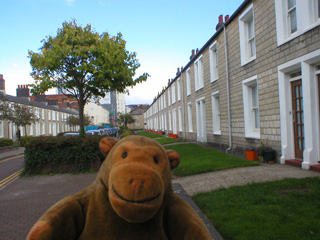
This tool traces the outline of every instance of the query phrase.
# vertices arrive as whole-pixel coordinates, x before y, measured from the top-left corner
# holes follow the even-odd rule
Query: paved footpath
[[[178,178],[173,180],[173,183],[177,183],[181,184],[186,192],[191,196],[197,193],[202,192],[207,192],[215,189],[222,188],[226,188],[231,186],[242,185],[250,183],[271,181],[284,179],[287,178],[300,178],[313,177],[317,176],[320,177],[320,173],[308,170],[304,170],[300,168],[288,165],[275,164],[271,164],[261,163],[260,166],[237,168],[229,169],[196,175]]]

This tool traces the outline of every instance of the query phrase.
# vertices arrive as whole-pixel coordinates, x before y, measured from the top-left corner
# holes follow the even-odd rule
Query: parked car
[[[86,135],[102,135],[100,130],[88,130],[87,132],[86,130]]]
[[[61,136],[79,136],[79,133],[73,132],[69,132],[71,133],[65,133]]]

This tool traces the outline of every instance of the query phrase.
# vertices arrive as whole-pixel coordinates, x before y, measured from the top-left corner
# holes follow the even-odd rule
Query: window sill
[[[217,131],[215,131],[214,130],[213,135],[221,136],[221,130]]]
[[[250,139],[260,139],[260,129],[259,132],[254,131],[254,132],[247,133],[245,134],[245,138]]]
[[[218,81],[219,78],[216,78],[212,80],[209,82],[213,83],[217,81]]]
[[[204,86],[201,87],[195,90],[195,92],[196,92],[204,88]]]
[[[241,60],[241,67],[242,67],[251,62],[255,60],[256,59],[256,55],[247,60],[243,62]]]

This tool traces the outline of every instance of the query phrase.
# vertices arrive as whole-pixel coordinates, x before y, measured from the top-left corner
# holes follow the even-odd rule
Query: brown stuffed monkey
[[[179,165],[180,157],[176,151],[166,150],[158,143],[152,139],[140,136],[128,136],[118,142],[115,138],[106,137],[101,140],[99,145],[100,149],[107,157],[103,163],[93,184],[85,189],[60,201],[50,208],[36,223],[30,231],[27,240],[70,239],[94,240],[105,239],[115,240],[124,239],[134,239],[138,240],[147,239],[188,239],[192,240],[199,239],[211,239],[209,232],[194,210],[180,198],[174,194],[171,181],[171,170]]]

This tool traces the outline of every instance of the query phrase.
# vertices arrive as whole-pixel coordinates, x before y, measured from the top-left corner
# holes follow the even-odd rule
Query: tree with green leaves
[[[132,117],[133,116],[129,114],[125,114],[119,113],[118,120],[119,123],[125,127],[126,130],[127,128],[127,124],[131,124],[135,122],[136,120]]]
[[[15,103],[13,107],[14,109],[9,120],[9,121],[13,123],[17,126],[19,134],[18,139],[20,142],[20,128],[18,127],[22,126],[23,127],[25,132],[25,136],[27,135],[26,132],[26,126],[36,122],[38,121],[38,118],[32,110],[32,108],[24,105]]]
[[[0,120],[8,120],[10,119],[12,114],[12,110],[8,102],[7,101],[6,102],[2,93],[0,93]]]
[[[74,115],[70,115],[66,120],[69,125],[73,126],[73,128],[80,125],[80,121],[79,117]],[[89,116],[88,115],[84,115],[83,122],[84,126],[92,125],[91,124],[91,120]]]
[[[79,108],[80,129],[82,136],[84,133],[84,125],[83,121],[84,111],[84,106],[89,99],[104,97],[106,93],[111,91],[128,92],[127,87],[133,86],[147,80],[148,73],[145,73],[133,80],[137,69],[140,65],[136,57],[136,53],[131,53],[126,50],[126,43],[120,32],[115,36],[111,36],[106,32],[99,34],[92,29],[90,23],[84,27],[77,24],[76,20],[68,22],[64,22],[61,29],[58,29],[56,37],[49,36],[44,39],[39,54],[29,50],[30,63],[32,68],[31,76],[34,78],[35,82],[32,86],[31,93],[36,94],[43,93],[52,88],[62,89],[64,93],[71,95],[78,100]]]

